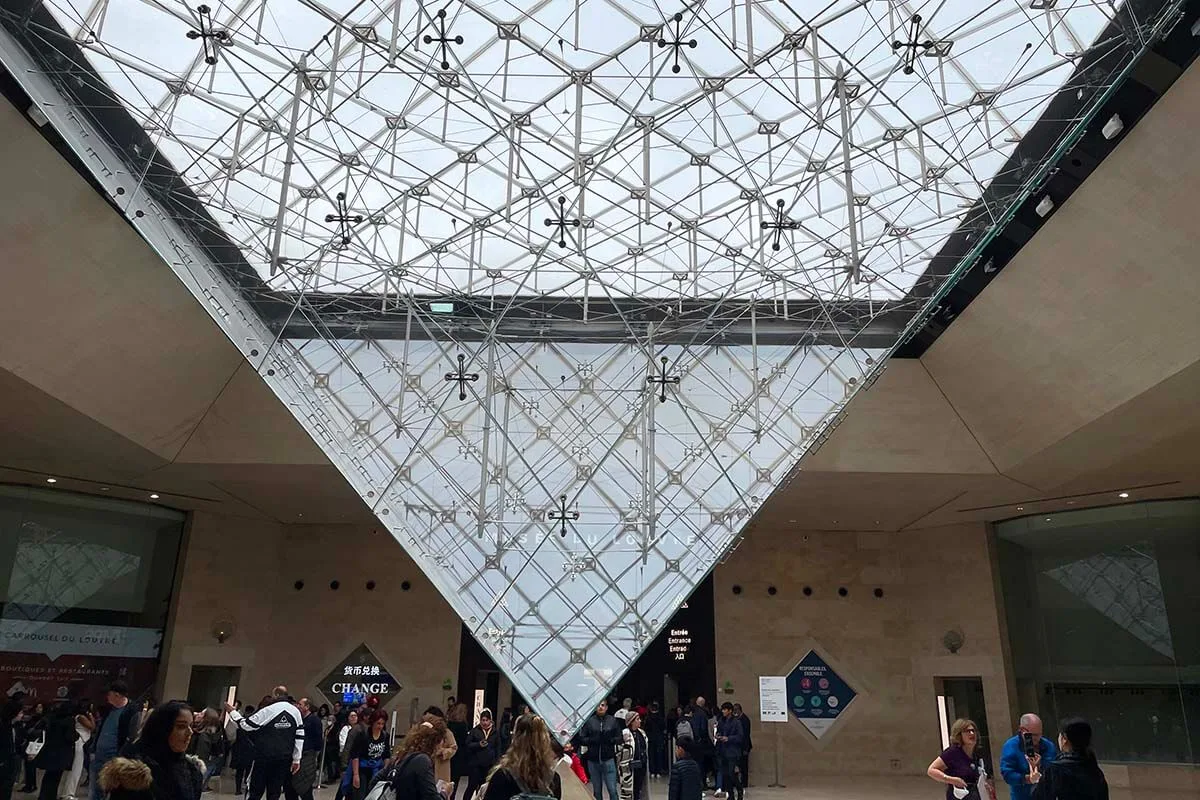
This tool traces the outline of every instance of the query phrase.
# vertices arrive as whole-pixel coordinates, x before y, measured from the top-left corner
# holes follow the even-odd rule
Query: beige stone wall
[[[414,701],[422,706],[444,700],[441,686],[446,677],[456,681],[461,627],[458,617],[392,537],[365,526],[278,525],[197,512],[192,518],[189,537],[177,586],[177,605],[162,676],[164,697],[185,697],[193,665],[241,666],[242,699],[254,703],[276,683],[286,683],[295,695],[315,693],[315,684],[354,647],[365,642],[403,684],[404,690],[388,705],[406,721]],[[226,615],[237,622],[237,634],[220,646],[209,633],[213,620]],[[293,588],[296,580],[304,580],[303,591]],[[371,579],[377,584],[372,592],[364,587]],[[329,587],[333,579],[341,584],[336,592]],[[400,587],[405,580],[412,584],[407,592]]]
[[[175,581],[173,619],[169,622],[164,662],[159,674],[161,698],[185,698],[193,665],[241,666],[243,683],[249,687],[268,683],[272,678],[259,672],[261,655],[270,639],[272,597],[267,588],[278,583],[278,559],[283,526],[274,523],[207,513],[193,513],[189,518],[180,565]],[[235,635],[223,645],[218,645],[211,635],[212,623],[223,618],[233,619],[237,626]]]
[[[443,680],[457,681],[461,621],[391,535],[380,529],[352,526],[289,526],[285,535],[271,631],[273,641],[289,645],[271,648],[263,658],[272,674],[280,675],[294,691],[315,692],[315,683],[356,646],[365,642],[404,686],[404,691],[387,706],[406,721],[414,699],[421,707],[444,702]],[[305,580],[305,590],[298,592],[292,587],[297,578]],[[329,583],[337,579],[341,588],[332,592]],[[364,585],[372,579],[377,587],[369,592]],[[401,588],[404,580],[412,585],[407,592]]]
[[[732,682],[734,693],[720,698],[742,703],[756,722],[753,771],[764,784],[773,770],[773,749],[778,743],[783,783],[812,775],[921,774],[940,749],[935,686],[938,677],[979,676],[983,679],[989,726],[994,742],[1009,735],[1011,713],[986,527],[979,523],[912,532],[858,533],[757,529],[715,574],[718,683]],[[771,725],[758,724],[757,676],[786,674],[813,644],[822,649],[833,665],[860,693],[834,729],[818,742],[796,722]],[[941,643],[943,634],[954,627],[964,631],[966,644],[956,655],[949,655]],[[811,598],[801,594],[805,584],[815,589]],[[844,599],[836,592],[842,585],[850,591]],[[742,595],[732,594],[734,584],[742,586]],[[884,590],[883,598],[873,596],[875,587]],[[775,597],[767,594],[771,585],[779,589]]]

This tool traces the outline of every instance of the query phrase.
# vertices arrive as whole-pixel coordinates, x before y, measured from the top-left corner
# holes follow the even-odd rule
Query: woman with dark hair
[[[244,793],[246,786],[246,780],[253,764],[255,755],[254,746],[250,734],[235,728],[235,739],[230,749],[230,767],[235,771],[235,794],[240,795]],[[251,705],[246,707],[243,713],[247,717],[252,717],[256,712],[255,706]]]
[[[75,720],[74,709],[70,703],[64,701],[55,705],[45,719],[42,731],[45,737],[43,747],[33,762],[35,767],[44,771],[38,800],[57,800],[59,787],[64,773],[71,770],[75,754],[75,742],[78,737],[75,728]]]
[[[438,783],[434,773],[434,755],[444,742],[445,727],[435,722],[424,721],[416,725],[408,731],[401,746],[396,753],[396,765],[388,778],[396,794],[396,800],[445,800],[444,792],[450,789]]]
[[[219,775],[224,764],[227,746],[227,741],[220,715],[214,709],[206,708],[198,719],[190,747],[190,752],[206,764],[203,782],[204,791],[207,791],[211,778]]]
[[[193,733],[193,713],[185,703],[172,700],[159,706],[147,716],[137,741],[126,746],[121,755],[105,764],[99,775],[100,786],[108,795],[110,800],[199,800],[203,787],[204,764],[198,758],[186,755]]]
[[[383,769],[388,759],[389,746],[386,730],[386,713],[382,711],[374,711],[370,717],[368,730],[356,740],[351,756],[350,766],[354,800],[361,800],[367,794],[374,776]]]
[[[516,718],[509,746],[489,776],[487,787],[483,800],[505,800],[522,795],[552,795],[557,798],[562,797],[561,780],[555,769],[556,758],[552,747],[549,729],[541,717],[526,714]]]
[[[474,800],[475,793],[484,782],[488,774],[499,758],[499,745],[493,721],[492,712],[486,708],[480,712],[480,724],[470,731],[467,741],[467,768],[468,780],[465,800]]]
[[[470,727],[467,723],[468,715],[468,710],[465,703],[458,703],[451,708],[448,715],[447,727],[456,740],[456,752],[451,761],[451,781],[456,787],[459,780],[466,775],[467,752],[466,748]]]
[[[1059,752],[1055,761],[1046,765],[1044,771],[1039,774],[1036,769],[1030,776],[1036,783],[1032,794],[1033,800],[1108,800],[1109,795],[1108,786],[1104,775],[1091,748],[1092,730],[1090,724],[1081,718],[1072,718],[1063,723],[1058,739]]]

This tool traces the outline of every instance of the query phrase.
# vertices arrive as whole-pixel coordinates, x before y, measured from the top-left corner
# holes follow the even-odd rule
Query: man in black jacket
[[[251,735],[255,751],[255,761],[246,800],[261,800],[264,790],[268,800],[278,800],[291,775],[299,772],[305,736],[302,717],[299,710],[289,697],[286,687],[280,686],[273,689],[273,702],[261,708],[251,717],[245,718],[227,702],[225,708],[231,720],[244,732]]]
[[[700,767],[702,775],[707,786],[711,774],[713,781],[713,788],[715,788],[715,750],[709,727],[709,718],[705,698],[697,697],[691,709],[690,721],[693,732],[693,751],[694,757]]]
[[[293,775],[292,780],[284,783],[284,793],[287,800],[313,800],[313,788],[319,767],[319,760],[324,739],[322,724],[320,718],[314,711],[309,698],[301,698],[298,704],[303,721],[303,746],[300,770]]]
[[[658,777],[666,773],[666,757],[667,723],[657,701],[651,703],[645,722],[645,729],[649,742],[649,771],[652,776]]]
[[[608,703],[602,700],[597,707],[595,715],[586,722],[581,732],[581,738],[587,749],[586,755],[587,769],[595,800],[603,800],[604,787],[607,786],[610,800],[618,800],[617,785],[616,750],[621,734],[620,722],[608,715]]]
[[[740,703],[733,703],[733,716],[737,718],[742,727],[742,746],[743,752],[740,764],[741,780],[742,789],[749,787],[749,754],[753,747],[751,733],[751,720],[744,712]]]
[[[704,782],[700,766],[695,759],[695,745],[694,740],[682,738],[676,740],[676,760],[670,769],[668,800],[702,800],[704,793]]]

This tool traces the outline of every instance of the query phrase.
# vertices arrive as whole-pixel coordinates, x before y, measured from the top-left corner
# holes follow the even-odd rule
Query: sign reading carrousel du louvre
[[[818,739],[822,738],[834,725],[838,717],[843,713],[858,694],[825,661],[816,651],[810,650],[789,674],[786,679],[789,711]]]
[[[401,691],[402,686],[387,670],[366,644],[362,644],[341,660],[337,666],[316,685],[329,701],[350,704],[360,704],[372,696],[378,696],[381,707],[386,706],[394,695]]]

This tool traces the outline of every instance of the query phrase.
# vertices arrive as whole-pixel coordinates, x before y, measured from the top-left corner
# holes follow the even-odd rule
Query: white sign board
[[[473,714],[474,725],[478,726],[480,722],[481,714],[485,707],[485,694],[483,689],[476,689],[474,693]]]
[[[788,719],[786,678],[781,676],[759,676],[760,712],[760,721],[764,723],[786,723]]]

